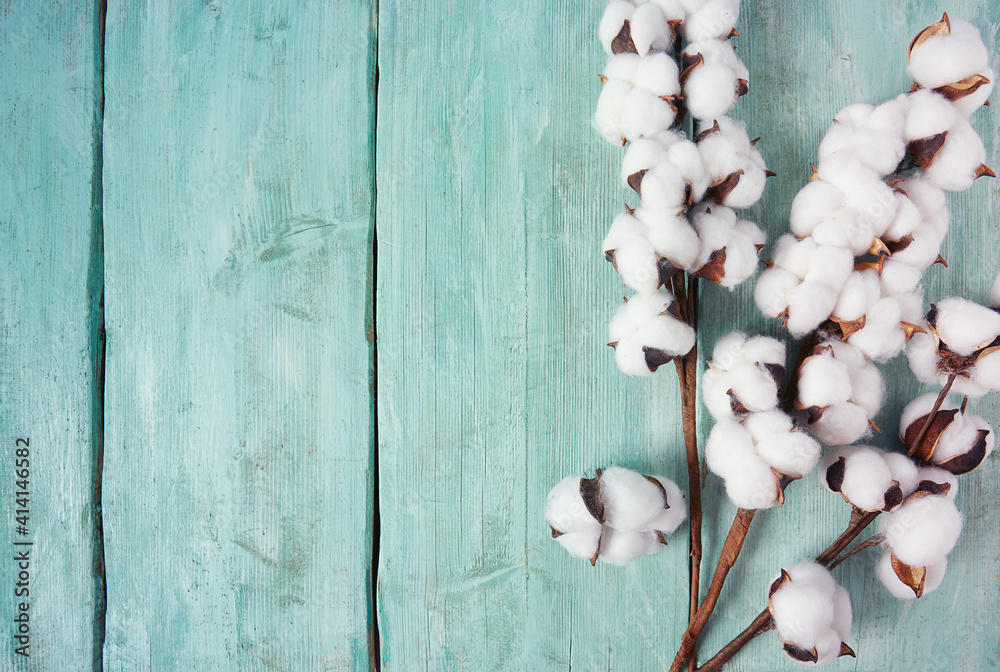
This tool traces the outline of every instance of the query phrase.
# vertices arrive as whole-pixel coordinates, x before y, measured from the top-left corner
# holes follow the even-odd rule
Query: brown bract
[[[912,56],[912,52],[918,47],[930,38],[937,35],[951,35],[951,30],[950,21],[947,13],[945,12],[941,20],[921,30],[912,40],[908,50],[908,61]]]

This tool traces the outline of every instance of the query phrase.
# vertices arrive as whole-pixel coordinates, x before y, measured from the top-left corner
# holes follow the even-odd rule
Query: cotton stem
[[[728,574],[738,558],[756,510],[740,508],[737,512],[723,548],[705,599],[692,618],[688,628],[683,637],[681,646],[670,668],[671,672],[679,672],[686,660],[694,660],[693,654],[698,638],[713,612]]]

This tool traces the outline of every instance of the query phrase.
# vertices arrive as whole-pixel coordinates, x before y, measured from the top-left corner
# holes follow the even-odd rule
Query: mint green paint
[[[624,289],[599,252],[600,239],[628,194],[617,178],[621,149],[606,145],[589,126],[604,59],[595,35],[604,2],[539,4],[504,0],[485,4],[380,2],[378,209],[379,423],[382,531],[379,577],[384,669],[552,670],[659,670],[669,668],[687,613],[686,541],[679,535],[664,552],[623,569],[572,561],[549,537],[542,515],[546,491],[563,475],[614,464],[661,472],[685,483],[675,375],[667,370],[650,381],[619,375],[605,344],[606,325]],[[977,23],[996,53],[1000,8],[979,3],[792,3],[766,0],[744,3],[737,49],[752,71],[750,93],[735,110],[763,140],[761,149],[778,175],[750,217],[763,223],[772,241],[786,231],[791,198],[805,183],[821,136],[839,108],[854,102],[880,102],[908,89],[904,51],[912,36],[944,11]],[[838,669],[879,670],[940,669],[973,671],[1000,664],[996,643],[1000,563],[995,517],[994,461],[963,481],[959,502],[969,521],[946,584],[918,604],[906,605],[886,596],[871,573],[874,552],[839,570],[858,612],[852,641],[861,658],[838,663]],[[791,487],[787,507],[759,515],[747,545],[748,558],[733,574],[704,647],[714,652],[763,608],[766,582],[784,564],[820,552],[847,522],[847,506],[812,478]],[[954,224],[944,252],[952,267],[928,273],[928,299],[956,293],[984,301],[997,269],[996,183],[983,180],[967,193],[951,197]],[[753,281],[733,293],[710,286],[703,293],[703,350],[733,327],[784,336],[778,324],[761,317],[752,303]],[[714,475],[707,480],[705,575],[709,575],[734,512]],[[887,382],[896,395],[878,420],[892,442],[892,417],[919,390],[901,359],[888,367]],[[733,670],[792,670],[771,633],[750,646]],[[980,111],[977,126],[988,145],[990,165],[1000,165],[997,106]],[[996,401],[978,407],[993,422],[1000,421]]]
[[[94,194],[99,184],[95,168],[98,128],[99,76],[96,45],[97,16],[90,5],[6,3],[0,8],[0,52],[4,69],[0,82],[0,267],[0,559],[0,670],[64,670],[89,668],[93,657],[98,594],[95,582],[95,519],[93,488],[95,473],[95,327],[100,295],[100,210]],[[15,533],[16,438],[30,438],[30,512],[28,537]],[[22,600],[29,603],[31,658],[15,655],[13,619]],[[12,543],[30,539],[30,600],[14,596],[19,569]]]
[[[384,670],[666,670],[684,626],[687,543],[680,535],[660,554],[623,569],[571,560],[549,539],[542,515],[546,491],[564,475],[614,463],[685,480],[674,375],[667,371],[651,380],[625,379],[615,369],[603,334],[624,288],[600,255],[599,242],[627,194],[617,181],[621,149],[607,145],[589,127],[604,59],[594,35],[604,2],[382,3],[309,3],[277,8],[239,3],[109,3],[107,25],[103,156],[95,156],[100,51],[94,7],[14,3],[0,11],[0,48],[6,75],[0,82],[2,275],[0,286],[0,480],[8,493],[12,437],[31,434],[36,488],[32,508],[37,554],[31,669],[86,669],[95,653],[94,537],[95,297],[105,273],[108,346],[104,503],[109,601],[103,663],[108,670],[368,670],[374,408],[378,408],[381,539],[376,594]],[[883,101],[907,89],[904,48],[914,33],[946,10],[979,26],[996,53],[1000,6],[981,2],[807,3],[745,1],[738,50],[751,69],[751,92],[735,110],[763,140],[761,149],[778,175],[750,217],[763,223],[772,241],[786,230],[790,200],[805,182],[823,130],[844,104]],[[994,459],[963,482],[958,501],[968,520],[944,586],[915,605],[888,599],[870,572],[872,552],[837,570],[855,603],[854,660],[838,662],[837,670],[975,670],[997,667],[1000,548]],[[763,586],[778,567],[820,551],[846,522],[846,506],[810,478],[791,487],[786,508],[760,514],[703,645],[714,651],[763,606]],[[998,267],[997,183],[985,181],[952,198],[952,230],[943,252],[952,267],[928,273],[928,301],[954,293],[983,301]],[[731,294],[711,286],[703,292],[703,351],[731,327],[784,336],[751,305],[751,283]],[[711,568],[733,513],[713,475],[707,478],[705,573]],[[885,370],[893,397],[878,420],[888,444],[901,405],[920,391],[900,359]],[[752,644],[731,669],[791,670],[770,633]],[[992,166],[1000,166],[1000,111],[995,105],[977,115]],[[378,330],[378,400],[371,398],[372,319]],[[0,549],[10,548],[9,500],[3,501]],[[376,121],[373,90],[376,18],[380,79]],[[0,636],[0,668],[11,667],[11,639]],[[1000,403],[980,403],[978,412],[1000,423]],[[102,180],[106,259],[101,259],[100,197]],[[3,593],[0,619],[10,624],[11,602]]]
[[[370,301],[370,241],[372,222],[372,12],[370,4],[310,2],[270,7],[252,3],[111,3],[108,7],[104,168],[108,347],[105,509],[108,582],[107,640],[103,658],[107,670],[367,670],[372,459],[370,360],[365,318]]]

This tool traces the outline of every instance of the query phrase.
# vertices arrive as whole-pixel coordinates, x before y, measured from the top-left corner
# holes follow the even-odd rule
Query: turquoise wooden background
[[[672,371],[641,381],[620,376],[603,342],[623,286],[600,255],[599,242],[626,195],[616,178],[621,151],[604,143],[589,126],[604,58],[594,35],[604,4],[515,0],[250,3],[237,1],[8,3],[0,7],[0,442],[0,633],[0,669],[33,670],[364,670],[376,656],[385,670],[660,670],[669,667],[687,612],[686,542],[679,536],[661,553],[623,568],[572,561],[549,538],[542,516],[546,491],[563,475],[613,463],[685,479],[676,387]],[[799,2],[745,0],[737,49],[751,70],[751,90],[734,111],[763,139],[762,152],[778,174],[752,214],[773,240],[786,230],[790,200],[807,179],[820,137],[838,109],[852,102],[879,102],[906,90],[905,48],[914,33],[944,12],[974,22],[997,55],[1000,5],[987,1]],[[854,647],[860,658],[838,662],[836,670],[982,670],[1000,667],[1000,499],[995,458],[963,482],[958,501],[967,523],[944,586],[916,604],[889,599],[872,575],[873,553],[837,570],[855,603]],[[704,651],[718,649],[763,607],[763,583],[781,565],[819,552],[846,523],[847,507],[811,478],[792,487],[787,507],[760,515],[704,639]],[[934,267],[926,276],[928,300],[954,294],[984,301],[999,265],[998,183],[984,181],[952,198],[952,230],[943,249],[951,268]],[[13,653],[13,444],[24,435],[32,443],[32,658]],[[702,350],[731,327],[784,336],[752,306],[752,282],[732,293],[710,286],[703,294]],[[734,512],[713,475],[706,490],[706,574]],[[877,420],[891,442],[892,417],[920,389],[900,358],[885,371],[893,396]],[[766,634],[732,663],[732,670],[795,670]],[[1000,105],[976,115],[992,167],[1000,166]],[[1000,424],[1000,403],[987,400],[977,411]]]

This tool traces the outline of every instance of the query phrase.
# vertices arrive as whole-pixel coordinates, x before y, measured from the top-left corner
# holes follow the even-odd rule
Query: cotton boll
[[[886,452],[882,454],[882,458],[889,470],[891,479],[896,481],[900,484],[900,489],[904,497],[910,495],[917,489],[920,479],[917,465],[903,454],[891,452]]]
[[[819,459],[821,452],[821,447],[813,438],[804,432],[796,431],[774,434],[757,444],[757,451],[761,458],[771,467],[783,474],[796,478],[802,477],[812,471]]]
[[[707,0],[698,7],[689,13],[685,21],[681,24],[685,36],[689,42],[695,42],[715,39],[719,40],[727,38],[735,25],[739,15],[740,0]]]
[[[639,292],[653,292],[660,284],[657,268],[657,256],[655,250],[646,237],[646,227],[629,213],[622,213],[616,217],[602,245],[606,255],[610,254],[616,270],[628,286]]]
[[[687,13],[683,3],[679,0],[648,0],[648,4],[658,7],[663,15],[666,21],[683,21]],[[635,4],[645,4],[647,0],[638,0]]]
[[[896,203],[893,190],[882,180],[880,175],[851,157],[837,155],[833,155],[820,162],[817,168],[817,173],[820,179],[827,181],[840,190],[844,196],[844,205],[858,211],[862,217],[872,220],[872,228],[876,230],[884,230],[895,216]]]
[[[690,202],[695,203],[701,201],[709,185],[709,179],[697,145],[689,140],[684,139],[671,145],[668,151],[668,158],[685,176],[690,182],[691,197]]]
[[[680,94],[681,90],[678,80],[679,73],[676,62],[667,53],[656,53],[640,59],[633,78],[633,85],[648,91],[656,96],[674,96]]]
[[[881,295],[896,297],[900,302],[905,321],[913,323],[914,320],[920,320],[922,313],[922,295],[915,291],[922,277],[921,270],[890,258],[885,260],[881,275],[877,275],[880,286]],[[909,306],[902,305],[915,297],[918,301],[916,316],[910,314]]]
[[[955,457],[966,454],[977,443],[981,429],[988,432],[985,440],[986,456],[992,452],[994,441],[993,431],[989,424],[981,417],[959,414],[940,435],[933,456],[933,462],[940,465]]]
[[[545,511],[546,520],[553,530],[566,534],[580,532],[590,533],[595,531],[599,534],[601,523],[595,519],[586,506],[580,493],[581,475],[572,475],[565,478],[552,488],[548,494]]]
[[[733,189],[724,197],[724,203],[730,207],[740,209],[749,208],[760,200],[766,184],[767,175],[763,166],[748,160],[738,169],[744,171]]]
[[[619,467],[609,467],[602,473],[600,483],[602,500],[604,504],[605,524],[619,530],[648,530],[650,521],[654,519],[664,507],[666,503],[661,488],[641,474],[632,470]]]
[[[660,138],[665,136],[669,137],[672,133],[659,134],[656,138],[640,138],[629,144],[623,157],[621,174],[623,187],[631,186],[628,179],[634,174],[646,171],[667,160],[667,150]]]
[[[850,250],[828,246],[818,245],[809,260],[809,268],[804,278],[807,283],[813,282],[825,285],[838,293],[853,272],[854,258]]]
[[[788,315],[787,328],[794,338],[802,338],[830,316],[836,304],[838,293],[828,285],[813,281],[806,281],[788,292]]]
[[[686,178],[677,167],[667,161],[653,167],[643,176],[639,191],[644,207],[659,209],[678,211],[683,208],[687,195],[687,185]]]
[[[902,138],[902,129],[904,117],[902,105],[890,100],[885,107],[881,106],[878,110],[870,105],[854,105],[844,109],[837,114],[835,123],[829,128],[819,147],[818,157],[821,162],[831,156],[840,155],[855,160],[880,175],[886,175],[892,172],[903,158],[906,148]]]
[[[846,641],[850,634],[852,619],[852,609],[848,592],[842,587],[838,585],[834,595],[834,614],[833,631],[837,634],[841,641]],[[839,645],[838,647],[838,656],[839,654]]]
[[[896,215],[884,232],[885,239],[894,241],[903,239],[906,235],[911,235],[922,222],[921,211],[908,195],[897,191],[894,196],[896,203]],[[904,186],[899,187],[905,190]]]
[[[677,268],[690,269],[694,266],[700,247],[700,241],[696,232],[684,217],[678,215],[672,210],[662,210],[643,207],[634,210],[635,217],[646,226],[648,239],[656,253],[665,258]]]
[[[962,517],[951,499],[941,496],[930,495],[919,497],[912,497],[881,519],[880,530],[886,536],[886,541],[893,553],[902,562],[913,567],[923,567],[939,563],[944,560],[959,538],[962,526]]]
[[[778,489],[777,482],[771,469],[762,459],[757,457],[744,463],[740,471],[732,473],[725,481],[727,495],[736,507],[747,509],[766,509],[775,505],[778,500]]]
[[[668,292],[662,290],[648,294],[638,294],[618,309],[609,327],[611,342],[616,343],[615,352],[616,363],[624,374],[645,376],[652,374],[647,362],[645,349],[650,348],[674,356],[686,354],[693,347],[695,339],[694,329],[665,313],[674,301],[673,296]]]
[[[771,599],[771,608],[780,638],[785,641],[791,642],[803,649],[809,650],[816,647],[818,638],[831,631],[834,619],[831,597],[824,586],[816,586],[794,578],[773,595]],[[840,642],[836,644],[839,652]]]
[[[924,87],[933,88],[946,84],[960,81],[986,68],[988,63],[989,54],[981,40],[977,29],[969,23],[958,20],[950,20],[950,35],[932,35],[911,51],[908,71],[914,79]]]
[[[891,553],[886,552],[881,557],[876,567],[876,573],[879,579],[886,588],[895,598],[908,600],[916,598],[916,595],[912,589],[901,581],[892,568]],[[940,586],[946,573],[947,567],[947,561],[943,560],[926,568],[922,595],[925,596]]]
[[[820,180],[809,182],[792,200],[790,219],[790,230],[795,236],[802,237],[809,236],[819,223],[823,221],[830,212],[839,209],[843,202],[843,197],[839,189],[827,182]]]
[[[597,553],[599,545],[601,541],[602,533],[600,526],[596,530],[576,532],[563,534],[554,539],[573,557],[591,559]]]
[[[652,92],[636,87],[629,92],[625,99],[624,107],[621,112],[619,121],[620,135],[628,140],[652,136],[669,128],[673,123],[676,116],[676,111],[672,106]],[[606,84],[603,90],[607,90]]]
[[[734,419],[720,417],[711,431],[705,445],[705,454],[706,464],[712,472],[725,479],[741,469],[743,465],[756,459],[756,454],[751,433]]]
[[[709,367],[703,375],[702,384],[702,391],[703,403],[711,415],[717,420],[732,417],[732,409],[731,402],[728,392],[731,388],[729,372]]]
[[[962,356],[970,355],[975,351],[989,344],[1000,335],[1000,314],[973,302],[958,297],[945,299],[937,303],[936,331],[941,340],[952,351]]]
[[[913,177],[898,184],[898,188],[904,190],[907,196],[918,208],[923,218],[927,220],[935,219],[941,213],[947,213],[947,198],[945,193],[924,176]]]
[[[910,368],[919,381],[932,384],[937,376],[937,365],[938,361],[936,345],[932,336],[924,333],[915,333],[907,345],[905,350]]]
[[[653,476],[656,480],[660,482],[666,492],[669,508],[664,509],[654,518],[649,523],[651,529],[667,536],[673,533],[687,517],[688,510],[685,496],[676,483],[662,476]]]
[[[777,410],[768,410],[753,413],[744,420],[744,426],[750,433],[759,452],[762,443],[774,436],[793,432],[793,422],[787,414]]]
[[[866,411],[860,406],[850,402],[829,406],[823,413],[822,417],[811,424],[809,430],[817,440],[826,445],[836,445],[853,443],[870,433],[869,417]]]
[[[899,303],[894,297],[885,297],[876,302],[868,312],[867,319],[864,327],[853,334],[847,339],[848,343],[862,351],[866,356],[875,361],[887,361],[902,351],[906,343],[906,336],[900,325],[902,318]]]
[[[633,43],[639,55],[645,56],[653,52],[669,51],[673,45],[674,33],[659,8],[653,5],[648,4],[637,7],[630,18],[630,32]]]
[[[745,364],[732,368],[729,372],[726,380],[732,392],[748,410],[754,413],[774,408],[777,404],[777,385],[769,373],[752,364]]]
[[[598,31],[600,40],[605,51],[609,55],[613,55],[612,43],[622,28],[624,21],[631,18],[636,9],[632,3],[620,0],[614,0],[607,5],[600,22]]]
[[[614,144],[620,144],[624,138],[621,123],[621,118],[627,102],[627,98],[632,89],[630,82],[610,78],[603,87],[599,96],[593,123],[595,127],[605,139]]]
[[[738,97],[738,78],[736,73],[724,65],[712,65],[704,64],[692,69],[683,86],[685,101],[692,116],[700,120],[711,120],[726,114],[735,104]]]
[[[803,408],[814,407],[822,408],[848,401],[853,393],[849,369],[829,352],[807,357],[799,369],[799,378],[797,404]]]
[[[1000,351],[994,351],[994,352],[979,359],[972,373],[970,382],[988,391],[995,391],[1000,389]]]
[[[869,361],[865,366],[851,369],[852,401],[863,409],[868,418],[874,418],[878,413],[883,402],[885,387],[882,377],[877,367]]]
[[[938,394],[930,393],[918,397],[909,402],[904,408],[900,415],[900,435],[902,438],[905,434],[905,429],[922,416],[929,414],[935,404]],[[957,407],[946,399],[942,404],[940,408],[943,410],[949,410]]]
[[[892,486],[892,474],[879,451],[864,447],[846,458],[844,477],[840,491],[849,502],[862,510],[873,511],[882,509],[885,505],[884,494]]]
[[[792,272],[775,266],[762,272],[758,278],[754,293],[755,303],[764,315],[771,317],[778,317],[788,306],[788,295],[799,285],[800,281]]]
[[[809,237],[798,240],[793,235],[787,234],[777,240],[771,259],[775,267],[788,270],[796,275],[799,279],[803,279],[809,271],[812,258],[817,248],[816,241]]]
[[[854,256],[864,255],[870,248],[876,234],[873,220],[864,216],[855,209],[844,207],[831,212],[813,229],[812,236],[820,246],[846,249]]]
[[[644,531],[621,531],[606,526],[601,539],[600,550],[600,558],[607,563],[622,566],[642,556],[658,552],[661,546],[658,537],[654,532]]]
[[[926,176],[935,185],[948,191],[958,191],[968,189],[979,175],[978,171],[986,159],[986,153],[981,139],[966,119],[960,118],[950,129],[943,145],[935,156],[933,162],[926,170]]]
[[[748,339],[747,335],[735,329],[717,340],[713,350],[711,366],[724,370],[728,370],[737,365],[751,362],[746,350],[749,343],[757,339]]]
[[[993,70],[988,67],[978,73],[982,75],[989,80],[987,83],[983,84],[972,93],[954,101],[953,104],[959,112],[967,116],[972,115],[986,103],[993,90],[996,79],[996,75]]]
[[[918,269],[925,270],[935,263],[940,253],[940,248],[945,234],[937,230],[929,224],[921,223],[911,235],[912,239],[905,248],[893,254],[893,259],[898,262],[903,263]]]
[[[683,55],[686,62],[694,62],[700,53],[704,64],[725,66],[733,72],[736,77],[745,80],[749,78],[748,70],[736,54],[732,44],[727,40],[712,40],[692,42],[684,50]]]
[[[909,106],[903,131],[903,138],[908,143],[917,140],[937,135],[950,130],[960,119],[959,112],[945,97],[929,89],[921,89],[909,95]]]
[[[853,271],[841,289],[833,315],[840,320],[847,321],[858,320],[868,312],[870,307],[877,302],[881,294],[881,287],[878,274],[875,270]]]
[[[766,364],[778,364],[784,366],[786,359],[786,348],[783,342],[773,338],[761,336],[758,336],[747,340],[744,349],[744,353],[747,361],[751,363]]]

